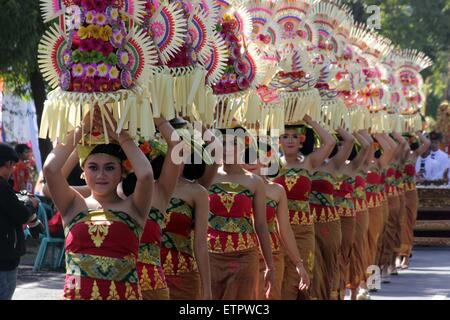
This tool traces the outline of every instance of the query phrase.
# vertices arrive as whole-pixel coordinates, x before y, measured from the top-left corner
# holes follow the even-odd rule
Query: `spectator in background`
[[[430,157],[432,160],[436,160],[437,164],[436,165],[436,171],[434,176],[429,180],[435,181],[444,179],[449,166],[449,158],[448,154],[441,150],[440,147],[443,137],[441,133],[432,131],[429,138],[431,142],[431,146]]]
[[[9,178],[13,173],[15,164],[19,161],[19,157],[12,147],[6,144],[0,143],[0,300],[11,300],[16,287],[17,272],[17,268],[20,262],[20,258],[25,252],[25,240],[22,225],[28,222],[30,226],[35,224],[37,220],[37,216],[34,212],[39,202],[34,198],[30,198],[24,203],[20,201],[11,187],[8,183]]]
[[[17,144],[15,147],[15,151],[19,158],[19,160],[14,169],[12,177],[13,177],[14,189],[15,192],[19,192],[23,190],[33,193],[34,191],[33,177],[32,173],[33,169],[32,152],[31,148],[25,144]]]
[[[437,177],[437,173],[438,165],[437,161],[433,159],[430,157],[431,149],[428,149],[428,150],[418,157],[416,163],[417,182],[420,183],[424,181],[430,181],[439,180],[435,177]]]

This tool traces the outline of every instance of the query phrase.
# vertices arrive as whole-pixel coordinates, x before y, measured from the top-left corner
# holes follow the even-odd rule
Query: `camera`
[[[35,208],[30,198],[34,196],[24,190],[19,193],[15,194],[20,202],[22,202],[29,212],[30,213],[30,217],[27,223],[27,226],[29,230],[31,235],[34,239],[38,239],[40,234],[45,232],[45,228],[41,221],[38,219],[37,212],[37,208]]]

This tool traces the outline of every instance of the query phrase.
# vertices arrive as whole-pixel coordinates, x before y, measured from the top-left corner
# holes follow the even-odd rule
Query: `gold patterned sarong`
[[[314,225],[291,225],[296,241],[298,249],[311,283],[313,282],[314,255],[315,249],[315,230]],[[294,264],[285,251],[285,265],[282,288],[282,300],[310,300],[310,290],[302,291],[298,291],[298,285],[300,280]]]
[[[396,196],[388,196],[389,216],[386,223],[385,228],[381,242],[381,248],[379,258],[379,266],[388,266],[394,263],[395,257],[395,251],[399,245],[398,241],[401,238],[397,235],[400,231],[400,199],[398,195]]]
[[[274,264],[275,272],[275,284],[272,288],[270,293],[269,300],[281,300],[281,292],[284,270],[284,257],[283,253],[279,252],[275,252],[273,255]],[[264,273],[266,269],[265,262],[261,254],[260,256],[259,263],[259,279],[257,289],[257,300],[266,300],[265,291]]]
[[[355,235],[353,246],[351,253],[349,273],[349,280],[348,284],[352,290],[356,290],[359,286],[362,281],[365,281],[366,277],[366,271],[368,266],[366,253],[368,245],[367,243],[368,239],[367,235],[369,227],[369,214],[367,208],[366,210],[358,211],[356,212]]]
[[[177,275],[166,275],[166,280],[169,290],[170,300],[201,300],[201,281],[199,272],[191,271],[193,272],[187,272],[181,273]]]
[[[419,202],[418,198],[418,194],[416,189],[405,192],[405,208],[406,208],[404,228],[402,228],[402,238],[400,251],[400,255],[408,257],[411,253],[413,244],[413,232],[417,217],[418,202]]]
[[[337,300],[338,296],[340,277],[339,258],[342,238],[341,229],[341,220],[337,220],[324,223],[315,223],[315,236],[316,242],[314,266],[314,272],[311,295],[313,299],[322,300]]]
[[[349,279],[349,271],[354,241],[355,241],[356,223],[356,217],[341,216],[341,229],[342,237],[340,254],[339,258],[340,274],[340,297],[342,301],[345,296],[345,289]]]
[[[211,282],[212,296],[214,300],[256,300],[256,288],[258,283],[259,257],[259,253],[257,248],[253,248],[246,250],[223,253],[209,252],[211,273]]]

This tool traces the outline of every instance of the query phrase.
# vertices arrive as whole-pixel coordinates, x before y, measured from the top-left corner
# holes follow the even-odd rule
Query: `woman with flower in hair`
[[[349,270],[349,276],[348,285],[351,291],[351,300],[364,300],[369,298],[366,281],[366,271],[368,266],[366,256],[366,251],[368,246],[367,241],[367,236],[369,225],[369,217],[367,201],[365,189],[366,184],[365,177],[367,173],[367,164],[366,160],[372,150],[373,139],[366,130],[363,130],[354,135],[358,140],[362,139],[365,140],[368,146],[364,160],[361,166],[354,174],[354,187],[353,200],[356,218],[354,240],[350,255]]]
[[[264,289],[267,298],[274,286],[274,266],[266,218],[266,200],[264,184],[261,178],[243,169],[241,165],[243,161],[246,142],[250,143],[251,138],[243,128],[239,127],[235,129],[222,129],[223,157],[223,165],[215,175],[209,188],[210,214],[208,232],[208,241],[210,256],[212,299],[231,300],[243,300],[256,299],[256,290],[258,283],[259,260],[258,243],[260,247],[265,261]]]
[[[340,286],[339,290],[340,294],[340,300],[344,300],[346,286],[349,282],[351,262],[354,244],[361,244],[366,236],[368,226],[367,211],[363,220],[365,220],[365,226],[361,226],[361,213],[357,214],[357,207],[354,202],[354,198],[355,184],[357,180],[358,172],[363,165],[370,151],[371,142],[366,140],[363,135],[363,131],[353,133],[359,143],[354,145],[350,154],[345,164],[339,171],[337,178],[338,182],[335,186],[334,193],[334,202],[336,209],[341,221],[341,230],[342,238],[339,258],[340,274]],[[354,265],[361,265],[360,261],[353,261]],[[360,257],[362,248],[359,246],[358,256]],[[339,143],[342,143],[342,137],[339,137]]]
[[[308,274],[303,264],[297,245],[296,240],[289,221],[288,203],[285,190],[282,186],[269,180],[268,177],[277,175],[279,171],[279,162],[274,160],[277,155],[273,155],[271,146],[259,139],[257,147],[258,153],[258,158],[254,161],[250,161],[242,167],[247,170],[261,177],[264,182],[266,194],[266,213],[269,230],[275,270],[275,284],[269,299],[280,300],[282,296],[282,288],[284,269],[284,252],[282,252],[281,247],[285,248],[290,260],[296,267],[299,279],[297,286],[299,291],[308,290],[310,284]],[[264,260],[261,255],[260,260],[260,274],[257,298],[261,300],[265,299],[263,283],[264,283],[264,273],[265,267]]]
[[[342,138],[342,142],[336,145],[326,159],[311,176],[312,183],[309,199],[310,208],[315,220],[315,240],[316,238],[314,279],[317,279],[313,284],[312,292],[314,299],[327,300],[337,300],[339,296],[340,270],[339,265],[339,258],[342,238],[341,223],[339,214],[335,207],[334,194],[334,190],[338,174],[350,155],[354,144],[354,137],[343,128],[339,128],[335,131]]]
[[[177,121],[171,122],[182,138],[191,140],[190,148],[186,150],[182,172],[178,179],[175,189],[166,212],[165,224],[162,237],[161,262],[168,286],[171,300],[208,300],[212,298],[211,287],[211,280],[207,242],[207,236],[209,205],[208,191],[197,181],[202,178],[210,161],[204,159],[202,143],[193,138],[188,130],[183,128],[187,122],[182,122],[177,117]]]
[[[377,133],[373,135],[374,141],[371,151],[366,161],[367,172],[365,189],[369,215],[369,227],[367,235],[367,243],[366,260],[367,266],[375,265],[377,258],[378,244],[384,228],[383,203],[383,195],[382,172],[389,164],[393,156],[395,151],[392,145],[392,142],[387,134],[383,133]]]
[[[401,216],[403,212],[402,203],[404,206],[404,200],[402,196],[402,188],[398,182],[399,175],[398,168],[401,164],[400,162],[407,142],[400,134],[394,132],[389,140],[394,147],[394,151],[392,159],[386,167],[385,189],[387,196],[387,202],[389,210],[388,216],[384,223],[384,229],[379,244],[379,249],[378,264],[382,270],[382,282],[390,282],[389,276],[392,272],[396,273],[395,266],[395,252],[400,246],[400,230]]]
[[[177,155],[174,151],[181,142],[178,135],[170,123],[163,118],[155,118],[155,125],[167,144],[163,144],[157,140],[141,143],[140,148],[146,155],[153,169],[155,180],[155,186],[151,209],[148,213],[148,217],[139,247],[139,254],[137,267],[139,278],[139,282],[144,300],[165,300],[169,299],[169,291],[161,262],[162,230],[164,227],[165,213],[169,205],[170,200],[175,189],[180,172],[182,162],[176,161],[176,157],[182,155]],[[123,193],[127,196],[134,194],[136,186],[136,180],[134,175],[130,174],[124,181],[122,185]]]
[[[406,210],[404,223],[401,224],[401,245],[398,254],[401,269],[407,269],[409,264],[409,258],[412,250],[413,238],[413,231],[417,216],[418,200],[418,196],[415,181],[415,165],[418,157],[430,148],[431,142],[419,131],[415,137],[413,134],[404,134],[405,138],[408,138],[409,145],[405,149],[404,159],[405,162],[403,174],[403,178],[405,191],[405,208]]]
[[[151,204],[154,183],[152,169],[144,155],[139,150],[131,137],[124,131],[117,135],[108,124],[108,133],[111,143],[107,144],[98,137],[93,136],[92,140],[97,144],[77,146],[87,185],[91,193],[90,197],[83,197],[68,184],[61,170],[64,164],[82,137],[82,132],[90,133],[89,116],[86,116],[83,127],[78,127],[67,135],[65,144],[60,144],[50,153],[44,166],[44,173],[49,191],[54,202],[61,214],[66,236],[66,266],[67,272],[63,295],[67,299],[141,299],[141,294],[136,269],[140,236],[141,236]],[[126,156],[135,169],[135,175],[137,180],[135,193],[127,199],[121,199],[116,190],[124,172],[121,164]],[[94,128],[102,126],[96,109],[94,117]],[[86,142],[91,138],[84,138]]]
[[[280,143],[284,156],[281,160],[282,164],[282,168],[278,177],[272,181],[283,186],[287,195],[290,224],[293,230],[297,246],[301,257],[305,262],[305,266],[311,283],[314,284],[313,274],[315,243],[314,224],[314,220],[313,216],[310,212],[309,199],[309,194],[311,190],[311,183],[310,174],[316,170],[328,156],[332,150],[335,143],[332,136],[316,122],[312,120],[309,116],[305,116],[304,120],[306,125],[312,126],[311,128],[301,125],[286,126],[284,134],[280,136]],[[285,259],[285,266],[282,289],[282,300],[310,299],[310,291],[298,291],[299,276],[297,270],[297,266],[289,259]],[[315,138],[313,129],[317,132],[323,145],[318,149],[314,151]]]

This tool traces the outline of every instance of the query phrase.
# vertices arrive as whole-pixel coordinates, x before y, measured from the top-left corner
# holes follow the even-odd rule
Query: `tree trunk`
[[[37,117],[38,129],[40,126],[43,110],[44,104],[46,97],[45,84],[43,79],[39,71],[35,70],[30,76],[30,80],[33,99],[35,103]],[[52,145],[50,139],[39,139],[39,147],[42,160],[42,164],[52,149]]]

